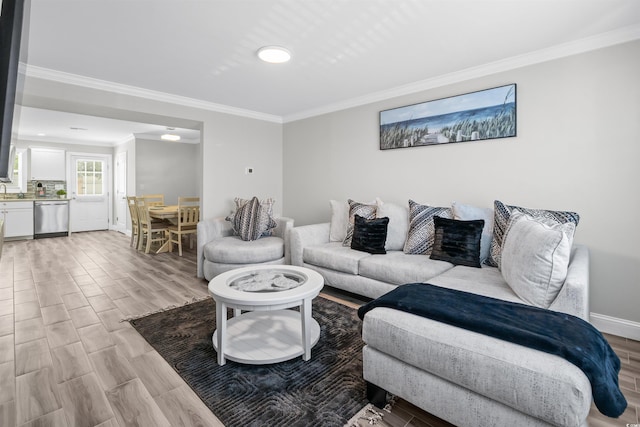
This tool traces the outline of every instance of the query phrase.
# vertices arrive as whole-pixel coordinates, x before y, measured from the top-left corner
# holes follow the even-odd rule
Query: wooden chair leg
[[[132,230],[132,233],[131,246],[137,249],[139,244],[140,236],[139,230],[135,229],[137,230]]]
[[[139,251],[141,251],[143,249],[143,245],[146,233],[141,229],[138,236],[137,249]]]
[[[153,232],[154,231],[150,230],[149,231],[147,234],[147,238],[145,250],[145,254],[148,254],[150,251],[151,247],[151,243],[153,239]]]

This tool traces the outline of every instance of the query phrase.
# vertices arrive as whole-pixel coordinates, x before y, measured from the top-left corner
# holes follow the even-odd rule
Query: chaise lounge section
[[[563,358],[415,315],[388,308],[377,307],[367,313],[363,321],[363,377],[369,384],[370,398],[378,405],[386,390],[457,426],[585,426],[592,400],[591,384],[581,370]],[[504,277],[505,273],[496,267],[484,265],[478,268],[435,259],[425,255],[408,254],[398,243],[398,235],[410,236],[413,219],[409,209],[399,206],[385,206],[377,203],[377,217],[389,217],[386,254],[374,254],[352,249],[339,241],[331,241],[332,230],[339,221],[295,227],[291,232],[290,241],[292,264],[310,268],[323,275],[328,285],[370,298],[376,298],[406,283],[425,283],[522,304],[532,304],[514,290]],[[567,256],[565,276],[546,309],[569,314],[588,321],[589,311],[589,253],[586,247],[564,241]],[[454,204],[451,211],[439,210],[445,216],[467,220],[485,219],[488,225],[483,228],[483,252],[490,257],[489,249],[495,226],[505,233],[507,222],[493,211]],[[496,209],[508,206],[496,201]],[[520,212],[509,207],[508,214]],[[394,220],[402,226],[394,228]]]

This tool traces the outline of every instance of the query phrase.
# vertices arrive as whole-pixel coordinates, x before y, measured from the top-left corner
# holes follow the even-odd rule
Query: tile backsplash
[[[25,194],[25,198],[57,198],[58,196],[56,193],[59,188],[66,189],[66,181],[50,181],[42,180],[40,181],[28,181],[27,186],[27,191]],[[42,184],[43,195],[39,194],[39,190],[38,183]]]

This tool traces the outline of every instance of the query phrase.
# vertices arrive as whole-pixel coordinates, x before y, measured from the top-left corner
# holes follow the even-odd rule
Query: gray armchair
[[[234,234],[230,222],[221,217],[200,220],[197,227],[197,277],[210,280],[217,275],[229,270],[246,266],[271,264],[276,265],[290,264],[289,239],[289,234],[294,225],[294,219],[283,217],[274,218],[278,226],[272,230],[272,235],[253,241],[244,241]]]

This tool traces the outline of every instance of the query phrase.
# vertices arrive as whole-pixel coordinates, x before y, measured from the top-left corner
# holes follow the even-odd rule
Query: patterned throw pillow
[[[267,199],[260,200],[260,202],[261,206],[265,207],[269,216],[273,216],[273,206],[275,203],[275,199],[271,198],[267,198]],[[237,197],[234,200],[234,201],[236,205],[236,210],[240,208],[251,201],[251,199],[245,199]]]
[[[432,250],[434,243],[434,236],[435,230],[434,217],[439,216],[445,218],[452,219],[452,210],[448,207],[434,207],[419,204],[412,200],[409,200],[409,229],[403,251],[408,254],[412,254],[431,255]]]
[[[265,233],[269,233],[271,229],[276,227],[277,225],[270,214],[272,208],[272,204],[262,204],[256,197],[253,198],[240,206],[233,215],[226,218],[232,225],[234,231],[243,241],[251,241],[256,240],[265,235]],[[235,203],[238,205],[238,198]]]
[[[535,218],[542,217],[559,224],[572,223],[577,226],[580,218],[578,214],[574,212],[562,211],[556,211],[518,207],[519,206],[506,205],[496,199],[494,202],[494,223],[493,238],[491,244],[491,249],[490,258],[485,261],[488,266],[499,267],[501,262],[501,256],[504,243],[504,236],[511,216],[515,210]]]
[[[372,219],[376,218],[377,209],[377,205],[366,204],[354,201],[350,199],[348,200],[349,208],[349,222],[345,238],[343,242],[343,246],[351,247],[351,243],[354,229],[355,215],[358,215],[366,219]]]
[[[267,198],[260,201],[260,205],[266,209],[266,215],[268,215],[269,219],[273,219],[273,206],[275,203],[275,199],[271,198]],[[243,206],[251,201],[250,199],[245,199],[237,197],[234,200],[236,207],[236,211]],[[268,228],[260,237],[272,236],[272,228]],[[267,221],[267,219],[263,217],[263,221]],[[235,235],[240,235],[237,231]]]

